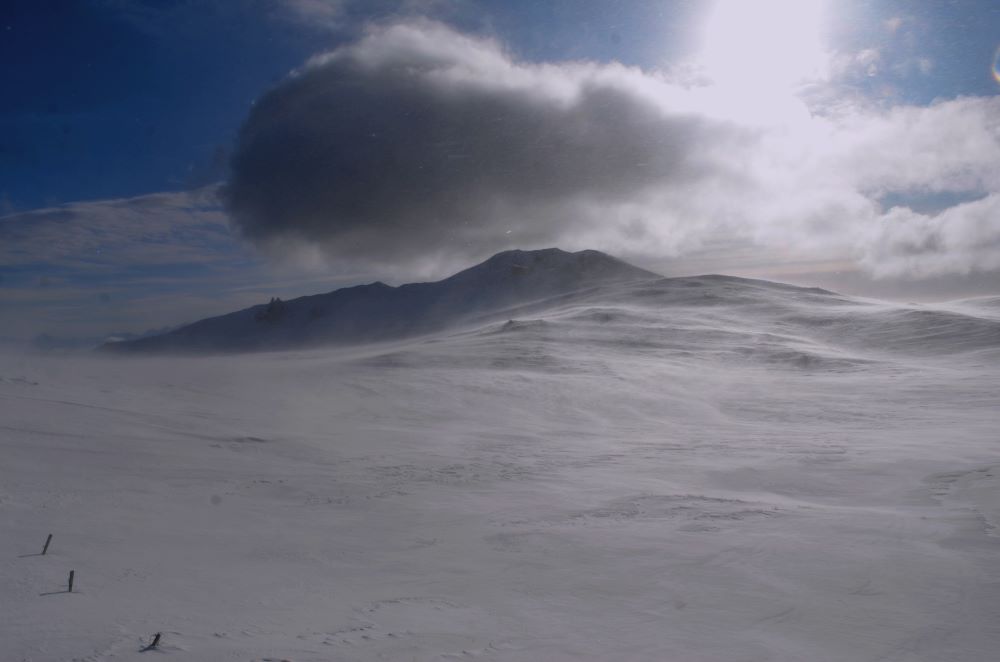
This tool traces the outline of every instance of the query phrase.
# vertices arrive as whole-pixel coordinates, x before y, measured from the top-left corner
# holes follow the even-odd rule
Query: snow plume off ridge
[[[358,343],[394,339],[438,331],[497,313],[510,306],[539,301],[611,283],[652,279],[658,276],[596,251],[565,252],[557,249],[531,251],[509,250],[441,281],[392,287],[380,282],[341,289],[334,292],[252,307],[227,315],[203,320],[163,335],[105,346],[118,351],[169,352],[211,351],[222,352],[284,349],[331,343]]]
[[[670,351],[696,351],[742,360],[804,368],[844,367],[885,354],[909,352],[926,356],[1000,347],[1000,320],[989,314],[988,303],[944,308],[896,305],[842,296],[825,290],[722,276],[664,278],[594,250],[569,253],[554,248],[534,251],[508,251],[441,281],[392,287],[380,282],[284,301],[279,300],[191,324],[162,335],[104,345],[104,349],[120,353],[237,352],[305,348],[328,344],[354,344],[396,340],[436,333],[483,327],[497,321],[531,316],[544,320],[549,336],[566,341],[592,333],[602,342]]]

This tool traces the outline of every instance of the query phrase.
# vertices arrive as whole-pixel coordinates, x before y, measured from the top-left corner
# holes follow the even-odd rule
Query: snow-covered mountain
[[[370,342],[418,335],[501,314],[506,309],[615,283],[644,281],[661,277],[600,252],[589,250],[572,253],[553,248],[533,251],[509,250],[441,281],[393,287],[380,282],[339,289],[329,293],[282,301],[278,299],[225,315],[202,320],[161,335],[107,344],[103,348],[119,351],[154,352],[226,352],[282,349],[332,343]]]
[[[138,356],[123,362],[102,354],[0,354],[0,638],[3,660],[148,660],[150,654],[203,662],[220,660],[565,662],[580,660],[985,662],[1000,650],[1000,454],[1000,316],[996,297],[933,305],[894,304],[756,280],[717,276],[658,278],[596,253],[507,253],[440,283],[391,288],[373,284],[209,320],[156,341],[181,347],[240,339],[246,349],[306,337],[300,328],[333,328],[350,340],[437,327],[440,331],[386,342],[226,356]],[[321,302],[328,312],[309,324],[307,311]],[[163,637],[156,651],[140,652],[158,631]]]
[[[950,306],[899,305],[837,294],[826,290],[719,275],[665,278],[597,251],[566,252],[555,248],[532,251],[509,250],[441,281],[393,287],[380,282],[341,289],[329,293],[264,304],[183,326],[165,333],[103,345],[104,350],[133,353],[220,353],[297,349],[334,344],[357,344],[397,340],[448,331],[473,330],[511,320],[499,330],[541,333],[542,328],[570,336],[594,325],[563,325],[564,320],[594,322],[607,343],[637,343],[663,349],[686,349],[696,346],[700,351],[812,366],[828,361],[857,360],[856,352],[910,352],[933,355],[1000,346],[1000,324],[988,299],[959,302]],[[656,325],[642,323],[652,315],[659,321]]]

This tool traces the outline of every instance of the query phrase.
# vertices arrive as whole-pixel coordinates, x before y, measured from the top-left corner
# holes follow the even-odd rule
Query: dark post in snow
[[[43,549],[41,553],[42,555],[46,555],[48,549],[50,544],[53,537],[53,535],[52,534],[48,534],[47,539],[44,545]]]
[[[68,592],[73,592],[74,584],[75,571],[71,570],[69,574],[68,585]]]
[[[157,648],[161,638],[161,633],[157,632],[154,636],[151,642],[143,648],[142,648],[140,652],[143,652],[156,649]]]

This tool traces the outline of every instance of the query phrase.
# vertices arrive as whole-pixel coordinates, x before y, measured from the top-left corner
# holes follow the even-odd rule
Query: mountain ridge
[[[271,302],[196,321],[162,334],[132,340],[105,343],[98,349],[121,353],[176,353],[261,351],[331,344],[346,344],[396,339],[437,331],[494,312],[598,286],[631,281],[662,279],[661,275],[634,266],[597,250],[586,250],[570,253],[554,247],[530,251],[516,249],[500,252],[482,262],[438,281],[410,283],[394,287],[380,281],[347,287],[325,293],[301,296],[285,301],[275,298]]]

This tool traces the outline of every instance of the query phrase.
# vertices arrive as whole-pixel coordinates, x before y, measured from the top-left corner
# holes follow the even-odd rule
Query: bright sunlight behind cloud
[[[822,0],[764,0],[752,3],[741,0],[721,0],[715,4],[705,27],[704,43],[699,58],[716,84],[733,88],[751,90],[763,95],[779,93],[804,80],[822,77],[825,73],[827,57],[821,41]]]
[[[521,63],[497,44],[427,20],[371,29],[361,40],[315,59],[277,86],[256,105],[243,127],[227,192],[230,210],[243,234],[265,246],[313,245],[341,262],[360,259],[385,264],[435,259],[471,260],[508,247],[557,243],[572,249],[598,245],[626,255],[683,254],[721,235],[802,259],[852,259],[877,276],[923,276],[994,268],[1000,255],[1000,224],[981,221],[982,205],[961,204],[1000,192],[1000,99],[964,98],[923,107],[878,108],[842,106],[836,114],[818,114],[794,93],[792,82],[822,67],[819,47],[796,36],[817,21],[818,3],[773,3],[802,29],[769,28],[725,1],[710,19],[704,61],[716,74],[731,57],[730,76],[701,87],[683,86],[667,75],[612,63]],[[949,197],[934,213],[898,208],[909,195]],[[765,41],[774,49],[754,49]]]

